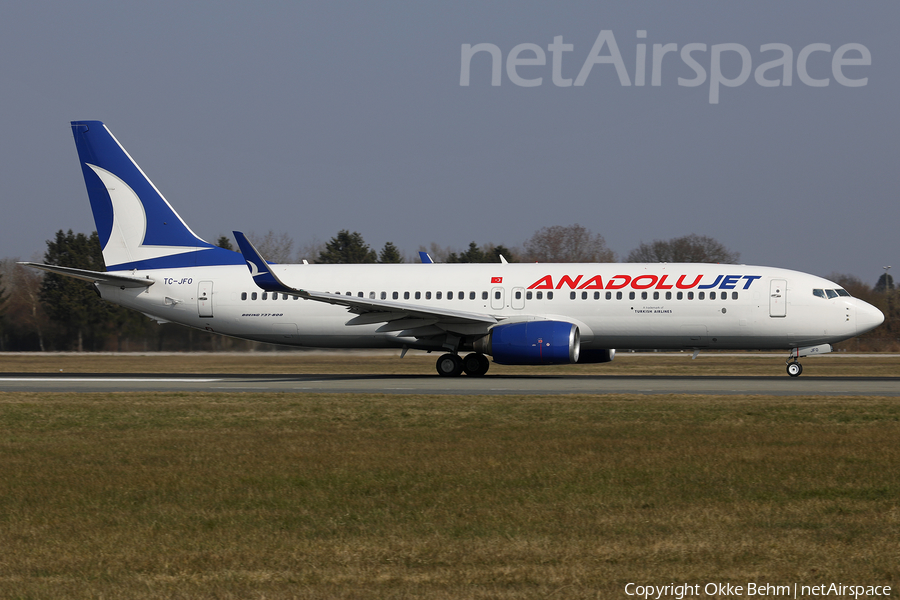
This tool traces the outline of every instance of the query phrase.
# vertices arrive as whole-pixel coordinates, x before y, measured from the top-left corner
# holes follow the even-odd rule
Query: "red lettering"
[[[603,289],[603,286],[601,276],[598,275],[591,278],[584,283],[577,289]]]
[[[702,278],[702,275],[698,275],[692,283],[687,285],[683,285],[684,280],[687,275],[681,275],[676,284],[677,289],[689,289],[697,286]]]
[[[578,275],[574,282],[568,275],[564,275],[557,285],[555,289],[561,289],[564,284],[568,284],[571,290],[576,288],[583,275]]]
[[[625,287],[629,284],[631,280],[631,276],[625,275],[617,275],[610,279],[607,285],[606,289],[621,289]],[[615,283],[613,282],[617,279],[621,279],[623,280],[621,284]]]
[[[656,289],[670,289],[674,286],[670,285],[665,285],[665,282],[668,276],[667,274],[663,275],[656,287]]]
[[[635,289],[648,289],[657,283],[659,277],[655,275],[641,275],[636,277],[632,280],[631,285]],[[650,279],[649,283],[644,283],[640,281],[646,279]]]
[[[552,275],[547,275],[529,286],[528,289],[553,289]]]

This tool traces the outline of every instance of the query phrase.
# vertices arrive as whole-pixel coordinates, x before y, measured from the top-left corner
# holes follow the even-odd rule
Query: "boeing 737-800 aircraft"
[[[107,271],[93,272],[59,266],[25,263],[44,270],[92,282],[103,299],[141,312],[160,322],[172,322],[225,335],[271,343],[320,348],[398,348],[443,352],[435,365],[440,376],[485,375],[491,358],[498,364],[526,365],[609,362],[617,349],[783,349],[788,352],[787,371],[792,377],[801,374],[800,357],[831,351],[831,344],[867,332],[884,321],[880,310],[852,296],[834,282],[797,271],[758,266],[707,264],[510,264],[317,265],[268,263],[243,234],[234,231],[241,253],[219,248],[197,237],[101,121],[77,121],[71,123]]]

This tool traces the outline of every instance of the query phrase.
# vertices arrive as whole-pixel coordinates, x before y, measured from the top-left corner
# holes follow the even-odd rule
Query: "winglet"
[[[266,291],[304,295],[305,291],[296,289],[286,285],[275,275],[267,262],[242,232],[234,231],[233,233],[252,276],[257,286]]]
[[[434,262],[433,260],[427,252],[423,251],[419,251],[419,253],[420,259],[423,264],[433,264]]]

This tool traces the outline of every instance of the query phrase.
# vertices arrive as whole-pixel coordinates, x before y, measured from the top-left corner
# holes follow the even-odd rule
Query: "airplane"
[[[240,252],[218,247],[196,236],[102,121],[73,121],[71,125],[107,271],[100,272],[27,262],[31,267],[91,282],[104,300],[139,311],[160,323],[171,322],[236,338],[294,346],[324,348],[394,348],[403,356],[411,349],[440,353],[435,366],[440,376],[485,376],[491,362],[506,365],[533,365],[610,362],[618,349],[694,351],[719,350],[787,350],[786,372],[794,378],[802,373],[800,358],[832,351],[832,344],[867,332],[884,322],[883,313],[825,278],[782,268],[730,264],[604,263],[544,263],[443,264],[423,259],[422,264],[278,264],[267,262],[243,233],[234,231]]]

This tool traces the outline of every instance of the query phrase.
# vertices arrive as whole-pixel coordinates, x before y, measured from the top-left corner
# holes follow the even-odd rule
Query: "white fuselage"
[[[814,290],[839,290],[839,285],[812,275],[784,269],[741,265],[604,263],[572,264],[501,264],[300,265],[272,265],[272,270],[286,284],[298,289],[394,301],[427,309],[445,309],[493,316],[503,323],[541,319],[571,322],[579,326],[583,348],[651,349],[784,349],[838,342],[868,330],[881,322],[882,314],[868,303],[846,295],[814,294]],[[245,265],[162,269],[127,273],[156,280],[146,289],[98,285],[103,298],[161,320],[251,340],[310,347],[439,349],[441,345],[425,336],[448,333],[468,340],[485,334],[491,325],[476,323],[452,325],[397,319],[405,325],[392,327],[390,319],[368,322],[345,307],[259,290]]]

